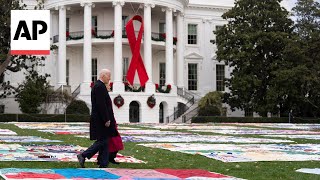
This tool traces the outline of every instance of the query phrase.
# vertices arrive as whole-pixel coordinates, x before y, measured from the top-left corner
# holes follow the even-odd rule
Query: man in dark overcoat
[[[102,69],[99,75],[99,79],[94,85],[91,92],[91,97],[92,109],[90,121],[90,140],[95,140],[95,142],[86,150],[80,154],[77,155],[77,157],[81,167],[84,168],[85,159],[91,159],[100,149],[100,164],[99,168],[106,168],[108,165],[109,154],[108,149],[108,138],[112,136],[116,136],[117,132],[115,126],[115,121],[112,106],[112,102],[111,100],[105,84],[109,83],[111,76],[110,70],[106,69]]]

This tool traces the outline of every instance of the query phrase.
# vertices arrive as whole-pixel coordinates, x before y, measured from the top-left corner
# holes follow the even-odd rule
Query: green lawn
[[[320,179],[320,175],[314,175],[295,172],[295,170],[302,168],[320,168],[320,161],[288,162],[282,162],[278,161],[272,162],[258,162],[236,163],[226,163],[198,155],[193,155],[158,149],[149,148],[136,145],[139,143],[133,143],[125,143],[125,150],[119,152],[124,155],[128,155],[149,162],[146,164],[136,164],[122,163],[119,165],[110,164],[109,167],[114,168],[147,168],[145,169],[159,168],[202,169],[237,177],[252,180],[269,180],[271,179],[276,180],[280,179],[297,180],[315,180]],[[9,129],[18,133],[18,135],[26,135],[39,136],[50,139],[56,139],[64,141],[64,144],[72,144],[87,147],[91,145],[93,141],[83,138],[78,138],[71,135],[52,135],[54,134],[40,132],[36,130],[31,130],[21,129],[11,124],[0,124],[0,129]],[[77,162],[0,162],[0,168],[78,168],[79,166]],[[319,141],[313,140],[309,140],[293,139],[298,143],[319,143]],[[87,162],[86,167],[94,168],[98,166],[95,163]],[[256,135],[247,135],[244,137],[261,137]],[[213,134],[211,133],[202,133],[205,134]]]

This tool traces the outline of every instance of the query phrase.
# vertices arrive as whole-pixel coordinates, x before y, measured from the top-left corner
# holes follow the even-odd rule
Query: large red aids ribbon
[[[144,27],[142,17],[138,15],[136,15],[127,23],[126,28],[127,36],[132,54],[132,57],[130,65],[127,72],[127,79],[129,83],[129,84],[133,85],[134,77],[136,69],[140,80],[140,84],[143,88],[144,87],[149,78],[144,65],[142,59],[140,52],[141,43]],[[133,21],[135,20],[141,22],[141,25],[137,39],[134,30]]]

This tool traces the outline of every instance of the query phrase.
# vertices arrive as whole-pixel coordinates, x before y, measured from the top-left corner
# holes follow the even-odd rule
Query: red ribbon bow
[[[144,65],[142,59],[140,52],[140,51],[142,36],[144,28],[143,21],[141,16],[136,15],[127,23],[126,28],[127,36],[132,54],[132,57],[130,65],[128,69],[127,75],[127,79],[130,84],[133,85],[134,77],[136,69],[140,80],[140,85],[143,87],[148,80],[149,78]],[[140,22],[141,22],[140,30],[139,31],[137,39],[134,30],[133,21],[136,20]]]

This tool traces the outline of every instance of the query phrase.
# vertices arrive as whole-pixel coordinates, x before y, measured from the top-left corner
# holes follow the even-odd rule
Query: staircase
[[[170,116],[167,117],[166,120],[167,123],[182,123],[187,122],[186,118],[192,115],[192,114],[189,115],[188,113],[192,111],[192,112],[197,114],[198,110],[195,111],[193,110],[198,108],[198,101],[201,97],[184,89],[180,88],[177,89],[177,94],[182,98],[186,100],[188,102],[185,104],[185,108],[181,109],[180,109],[176,107],[174,109],[174,113]],[[186,115],[187,113],[188,115],[188,116]]]
[[[176,121],[182,121],[182,123],[191,123],[192,118],[197,116],[198,114],[199,107],[197,103],[197,106],[191,109],[190,107],[190,111],[186,112],[185,114],[180,117],[181,118]]]
[[[79,85],[72,93],[72,98],[75,99],[80,93],[80,83]]]

